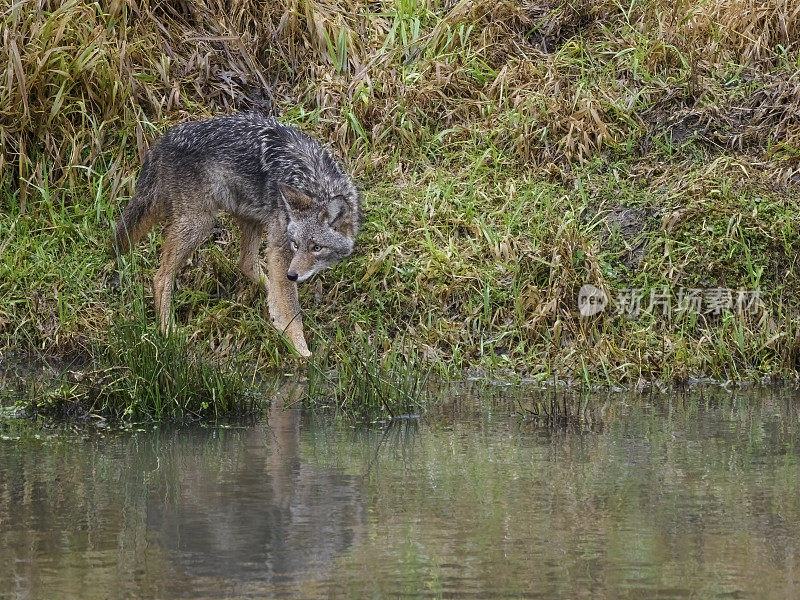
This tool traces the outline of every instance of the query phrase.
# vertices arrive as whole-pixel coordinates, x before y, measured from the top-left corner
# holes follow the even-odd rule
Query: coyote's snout
[[[148,152],[138,181],[135,196],[126,207],[115,231],[116,252],[124,252],[158,222],[165,222],[161,262],[154,281],[155,305],[163,332],[171,327],[171,301],[174,276],[210,232],[218,211],[231,213],[241,232],[241,250],[238,265],[245,275],[266,290],[272,323],[286,335],[300,355],[310,355],[303,333],[296,285],[352,253],[361,218],[360,193],[332,156],[318,143],[293,128],[257,114],[247,113],[179,125],[168,131]],[[264,231],[267,235],[267,276],[261,271],[259,249]]]

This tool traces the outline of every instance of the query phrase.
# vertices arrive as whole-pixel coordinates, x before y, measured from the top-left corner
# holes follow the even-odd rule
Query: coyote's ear
[[[312,198],[300,189],[285,183],[279,181],[278,187],[283,200],[290,214],[309,210],[313,206],[314,202]]]
[[[350,207],[347,203],[345,197],[340,195],[332,199],[328,204],[326,208],[321,215],[321,219],[335,229],[350,213]]]

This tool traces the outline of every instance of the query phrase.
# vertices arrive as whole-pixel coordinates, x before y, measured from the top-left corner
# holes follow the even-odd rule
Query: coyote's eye
[[[311,251],[315,253],[320,251],[323,248],[318,244],[314,243],[312,244],[311,245]]]
[[[296,241],[292,240],[290,242],[290,247],[292,251],[297,251],[298,249],[298,245]]]

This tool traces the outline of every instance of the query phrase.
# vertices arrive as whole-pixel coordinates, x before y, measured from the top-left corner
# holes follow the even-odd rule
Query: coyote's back
[[[172,128],[150,148],[144,160],[134,196],[124,210],[115,232],[115,244],[118,252],[124,253],[158,223],[168,220],[182,211],[209,210],[222,210],[235,215],[267,222],[275,211],[283,208],[278,183],[289,184],[306,192],[313,198],[321,200],[340,197],[348,204],[350,232],[353,238],[360,227],[361,217],[360,195],[354,184],[327,150],[300,131],[257,113],[240,113],[204,121],[183,123]]]

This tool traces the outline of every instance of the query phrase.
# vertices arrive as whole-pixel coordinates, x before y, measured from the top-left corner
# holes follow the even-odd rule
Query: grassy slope
[[[782,14],[777,4],[742,22],[745,0],[725,12],[724,3],[690,3],[669,12],[657,2],[609,3],[458,4],[450,10],[436,4],[400,1],[349,12],[311,3],[278,5],[262,27],[280,27],[281,10],[287,15],[277,46],[259,52],[259,36],[247,27],[249,4],[242,3],[225,24],[251,43],[253,61],[279,75],[273,93],[286,119],[326,139],[348,159],[364,184],[367,220],[356,256],[302,288],[313,350],[343,331],[353,353],[368,346],[380,352],[412,347],[446,371],[480,367],[506,368],[534,378],[559,377],[613,384],[647,378],[792,376],[800,369],[800,335],[797,294],[800,284],[797,177],[798,132],[790,117],[799,99],[797,30],[780,30]],[[159,22],[176,40],[208,27],[205,14],[98,12],[78,2],[39,21],[31,17],[17,28],[40,37],[20,60],[26,85],[9,87],[0,105],[7,130],[19,129],[19,142],[4,136],[3,204],[7,216],[0,220],[0,348],[64,354],[107,340],[109,325],[132,312],[131,296],[113,287],[114,266],[106,251],[111,225],[133,182],[138,158],[131,140],[143,140],[187,113],[214,112],[233,107],[218,80],[198,81],[188,56],[178,55],[159,68]],[[175,306],[186,335],[217,356],[236,355],[259,368],[277,368],[289,359],[264,317],[265,301],[234,272],[236,240],[223,228],[182,273]],[[611,294],[634,286],[649,290],[699,288],[761,289],[765,307],[752,316],[644,315],[632,320],[608,312],[582,321],[576,311],[577,291],[584,282],[601,286]],[[64,78],[36,66],[35,58],[66,40],[47,41],[62,20],[74,46],[94,44],[98,51],[84,59],[61,56]],[[157,258],[155,235],[123,270],[126,289],[148,289]],[[245,59],[228,57],[240,95],[259,86]],[[114,53],[119,38],[139,39],[124,58]],[[108,25],[101,41],[91,23]],[[401,51],[416,40],[417,53]],[[127,59],[132,77],[122,78]]]

